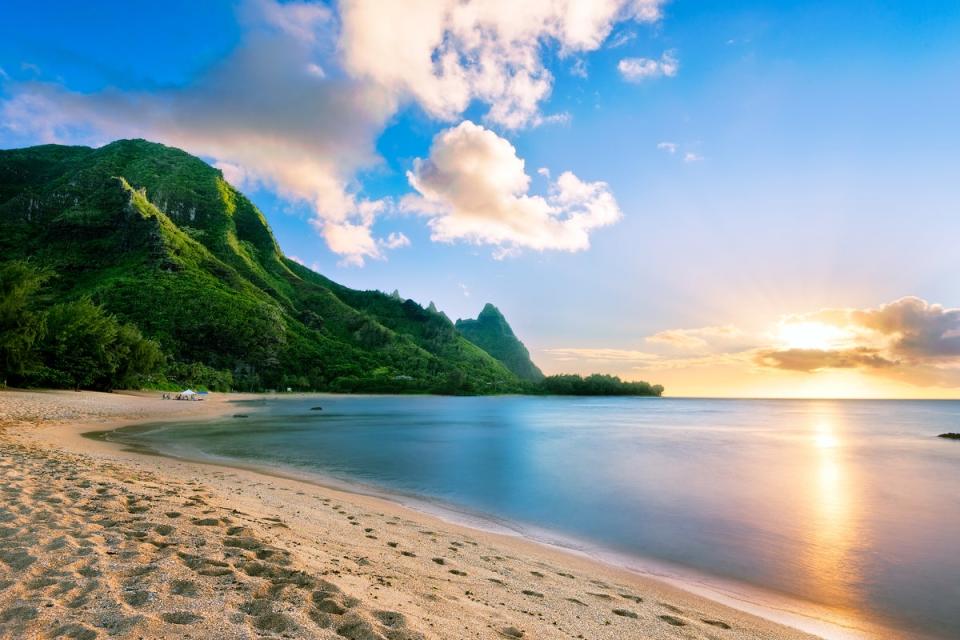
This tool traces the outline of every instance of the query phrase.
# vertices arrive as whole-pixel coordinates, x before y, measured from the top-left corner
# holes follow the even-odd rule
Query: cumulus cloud
[[[364,198],[355,180],[359,171],[377,165],[376,139],[400,108],[413,102],[433,117],[452,122],[474,103],[486,105],[486,120],[505,129],[569,120],[569,114],[542,115],[540,107],[551,91],[553,79],[543,60],[548,48],[563,58],[597,51],[617,23],[649,23],[660,19],[663,0],[534,0],[530,2],[438,0],[405,3],[374,0],[344,0],[335,6],[305,1],[244,0],[237,9],[244,34],[239,48],[185,86],[141,91],[111,89],[90,93],[71,90],[62,84],[33,81],[6,85],[7,99],[0,101],[0,124],[27,141],[98,145],[121,137],[142,137],[174,145],[212,160],[228,180],[244,188],[267,187],[287,200],[308,203],[313,212],[312,224],[344,264],[360,264],[410,242],[404,237],[377,238],[374,228],[385,203]],[[526,196],[522,190],[510,191],[497,215],[505,215],[491,236],[463,225],[474,210],[425,175],[419,181],[437,199],[429,204],[447,210],[432,221],[434,237],[443,241],[461,237],[522,246],[584,248],[589,230],[620,214],[604,183],[583,183],[570,173],[559,177],[546,197]]]
[[[464,2],[460,0],[426,0],[414,3],[373,0],[346,0],[340,4],[343,31],[342,44],[345,66],[352,74],[370,78],[398,95],[412,98],[433,116],[447,120],[456,119],[474,99],[489,104],[488,121],[510,129],[539,123],[539,103],[550,93],[553,79],[542,58],[544,43],[556,43],[562,55],[598,50],[618,21],[654,22],[660,18],[663,0],[534,0],[519,3],[508,0],[488,0],[484,2]]]
[[[661,77],[675,77],[679,69],[679,63],[673,51],[666,51],[657,59],[638,57],[621,59],[617,67],[622,77],[629,82],[640,82],[647,79]]]
[[[456,126],[440,132],[434,139],[428,158],[416,160],[408,176],[409,182],[419,195],[405,198],[401,207],[428,216],[433,240],[445,242],[462,240],[476,244],[488,244],[497,246],[496,256],[500,257],[523,248],[576,251],[589,248],[589,232],[620,220],[621,211],[605,182],[584,182],[568,170],[551,182],[546,196],[529,194],[530,178],[512,144],[492,131],[467,120]]]
[[[678,144],[671,142],[665,141],[657,144],[657,149],[664,151],[671,155],[675,154],[678,148]]]
[[[906,297],[873,309],[847,311],[850,321],[854,324],[890,337],[889,350],[902,357],[918,359],[948,359],[960,356],[960,308],[946,308],[939,304],[932,304],[918,297]]]

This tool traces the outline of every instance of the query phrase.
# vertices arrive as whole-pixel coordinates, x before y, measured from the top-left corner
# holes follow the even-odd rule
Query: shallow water
[[[848,626],[865,628],[876,622],[927,637],[960,638],[960,443],[936,438],[937,433],[960,430],[960,401],[858,401],[491,397],[485,398],[325,396],[245,403],[237,408],[249,418],[137,428],[123,436],[165,452],[191,457],[219,457],[310,472],[426,499],[564,537],[630,558],[647,559],[701,575],[750,585],[797,600],[823,606],[819,614]]]

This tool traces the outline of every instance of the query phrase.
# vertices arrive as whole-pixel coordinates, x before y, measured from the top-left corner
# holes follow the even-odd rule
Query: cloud
[[[692,163],[702,161],[704,157],[694,152],[685,152],[683,159],[685,163]]]
[[[669,154],[672,155],[676,153],[678,146],[676,143],[664,141],[657,144],[657,149],[664,151]]]
[[[758,351],[754,360],[762,366],[796,371],[812,372],[828,369],[843,369],[856,368],[917,384],[960,385],[960,309],[949,308],[910,296],[871,309],[835,308],[788,316],[782,319],[776,334],[782,344]]]
[[[386,239],[380,241],[381,246],[383,246],[388,249],[395,249],[410,246],[411,242],[407,236],[401,232],[391,232]]]
[[[558,360],[566,361],[575,360],[623,362],[631,362],[657,360],[660,356],[650,353],[634,350],[607,348],[548,348],[543,351]]]
[[[577,58],[571,66],[570,69],[570,75],[584,79],[588,78],[588,71],[586,61],[582,58]]]
[[[876,350],[864,347],[840,350],[814,349],[761,350],[755,354],[755,361],[763,366],[793,371],[812,372],[827,369],[842,369],[863,368],[872,369],[893,367],[899,363],[883,356]]]
[[[401,208],[428,216],[433,240],[445,242],[462,240],[476,244],[487,244],[499,247],[494,256],[502,257],[523,248],[576,251],[588,248],[590,231],[618,221],[622,215],[613,196],[604,182],[584,182],[568,170],[550,183],[548,194],[544,196],[529,194],[530,179],[521,160],[510,142],[491,131],[470,121],[440,132],[433,141],[428,158],[416,160],[408,176],[409,182],[419,195],[405,198]]]
[[[679,69],[679,62],[676,58],[673,51],[666,51],[661,56],[659,60],[655,59],[638,57],[620,59],[617,68],[621,75],[626,81],[636,83],[647,79],[661,77],[675,77]]]
[[[475,99],[490,106],[486,116],[491,123],[511,129],[540,123],[539,104],[550,94],[553,78],[541,59],[544,45],[554,43],[562,56],[597,50],[618,21],[654,22],[660,19],[663,0],[574,0],[515,2],[504,0],[465,3],[460,0],[425,0],[421,2],[384,2],[380,0],[346,0],[340,4],[344,66],[352,75],[370,78],[399,97],[412,99],[433,116],[448,121],[459,117]]]
[[[905,297],[891,303],[872,309],[849,311],[849,318],[854,324],[890,337],[891,341],[889,348],[893,353],[906,358],[917,359],[948,359],[960,356],[960,309],[955,308],[949,309],[937,304],[932,304],[918,297]]]
[[[690,329],[674,329],[662,331],[647,337],[646,342],[687,350],[704,349],[730,344],[735,341],[741,341],[745,338],[745,334],[737,328],[731,325],[712,326]]]
[[[610,38],[606,48],[612,49],[621,47],[627,44],[636,38],[637,36],[636,32],[632,30],[623,30]]]

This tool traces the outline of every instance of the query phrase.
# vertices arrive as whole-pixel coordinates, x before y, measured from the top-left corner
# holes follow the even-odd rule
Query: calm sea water
[[[309,472],[421,498],[612,553],[724,585],[751,585],[788,602],[813,604],[818,615],[859,629],[878,623],[921,636],[960,639],[960,443],[934,437],[944,431],[960,431],[960,401],[838,401],[647,399],[378,397],[326,396],[253,402],[237,406],[249,418],[135,428],[123,436],[163,451],[191,457],[218,457]]]

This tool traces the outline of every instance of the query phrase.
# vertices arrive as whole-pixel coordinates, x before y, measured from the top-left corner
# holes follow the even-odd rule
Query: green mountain
[[[165,365],[152,381],[158,384],[196,384],[213,388],[466,393],[518,392],[536,369],[517,340],[522,353],[508,344],[505,336],[515,339],[504,319],[499,339],[468,338],[442,313],[394,295],[348,289],[284,257],[262,213],[224,179],[220,171],[180,150],[141,140],[121,140],[97,149],[73,146],[48,145],[0,152],[0,260],[21,260],[49,275],[43,290],[49,304],[61,304],[59,314],[48,314],[66,332],[83,316],[84,327],[96,324],[97,306],[116,321],[100,327],[102,335],[126,334],[128,343],[139,345],[140,334],[160,348]],[[62,357],[84,346],[54,345]],[[483,313],[477,323],[486,328]]]
[[[531,382],[538,382],[544,379],[543,374],[530,358],[528,350],[516,336],[503,314],[493,304],[487,303],[476,319],[457,320],[455,327],[470,341],[497,359],[519,378]]]

